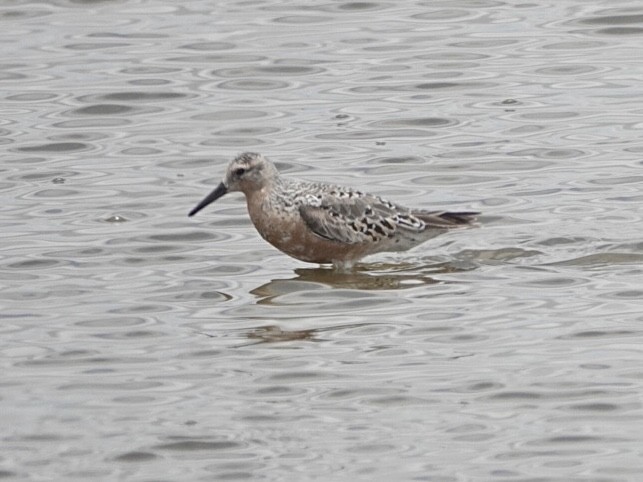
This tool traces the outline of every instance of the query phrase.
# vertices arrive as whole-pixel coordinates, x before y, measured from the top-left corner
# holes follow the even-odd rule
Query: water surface
[[[0,261],[0,385],[0,478],[22,480],[211,480],[638,481],[641,473],[643,272],[641,142],[643,9],[634,1],[501,2],[497,1],[401,2],[160,1],[7,0],[0,5],[3,116],[0,120],[2,239]],[[288,175],[358,186],[410,206],[483,211],[480,228],[444,235],[408,253],[377,255],[346,274],[289,259],[262,241],[250,225],[241,196],[229,195],[190,220],[186,214],[220,179],[228,159],[244,149],[265,153]]]

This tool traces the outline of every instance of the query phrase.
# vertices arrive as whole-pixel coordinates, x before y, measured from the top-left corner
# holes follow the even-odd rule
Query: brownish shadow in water
[[[246,337],[254,342],[239,346],[245,346],[250,344],[271,343],[295,341],[318,341],[317,337],[318,329],[292,330],[285,330],[275,325],[268,325],[266,326],[256,327],[246,333]]]
[[[383,263],[360,264],[349,271],[338,270],[331,267],[301,268],[294,270],[295,276],[290,278],[274,279],[250,291],[254,295],[259,298],[256,304],[273,304],[273,300],[280,296],[307,291],[316,291],[322,289],[342,289],[366,291],[391,290],[401,290],[415,288],[422,285],[428,285],[448,283],[448,281],[436,279],[436,275],[463,271],[467,270],[449,263],[436,263],[428,265],[422,265],[406,263],[387,264]]]
[[[258,298],[257,304],[273,304],[277,297],[327,289],[336,290],[384,291],[412,289],[424,285],[442,284],[452,282],[435,278],[441,274],[461,272],[471,269],[471,267],[457,266],[450,262],[429,264],[399,263],[392,264],[382,263],[361,264],[356,266],[351,271],[343,271],[331,267],[301,268],[295,270],[295,277],[288,278],[274,279],[249,291]]]
[[[250,341],[247,343],[236,345],[235,348],[270,343],[281,343],[297,341],[304,341],[317,342],[324,341],[321,335],[326,332],[378,324],[379,323],[362,323],[358,324],[345,324],[314,329],[294,330],[285,330],[276,325],[266,325],[253,328],[244,334]]]

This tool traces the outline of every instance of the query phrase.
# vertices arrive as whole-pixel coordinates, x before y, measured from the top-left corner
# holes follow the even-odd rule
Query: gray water
[[[643,8],[637,0],[503,2],[494,0],[298,2],[283,1],[58,0],[4,0],[0,6],[1,177],[0,326],[0,477],[8,480],[265,481],[641,481],[643,476],[643,169]],[[342,273],[293,260],[265,243],[250,224],[241,195],[228,195],[192,219],[186,213],[219,182],[229,158],[244,150],[259,151],[275,161],[286,175],[352,185],[416,208],[483,211],[479,228],[443,235],[410,252],[369,257],[352,272]]]

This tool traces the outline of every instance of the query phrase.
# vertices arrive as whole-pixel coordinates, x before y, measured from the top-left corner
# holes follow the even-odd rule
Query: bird
[[[222,181],[188,213],[190,217],[228,193],[239,191],[245,195],[249,216],[259,234],[269,243],[286,254],[301,261],[323,265],[330,264],[339,269],[351,269],[358,260],[375,253],[405,251],[449,230],[473,225],[479,213],[471,211],[457,212],[412,209],[390,202],[382,197],[339,185],[294,179],[281,175],[274,163],[259,153],[246,152],[238,155],[230,161]]]

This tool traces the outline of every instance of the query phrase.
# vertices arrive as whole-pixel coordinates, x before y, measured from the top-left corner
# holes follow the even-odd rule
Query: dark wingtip
[[[479,212],[446,212],[438,216],[443,219],[454,223],[455,224],[470,224],[476,221],[476,217],[482,213]]]
[[[476,216],[481,213],[475,212],[449,212],[435,211],[431,212],[423,211],[415,211],[411,213],[413,215],[425,223],[426,223],[428,227],[436,229],[449,229],[473,225],[476,220]]]

